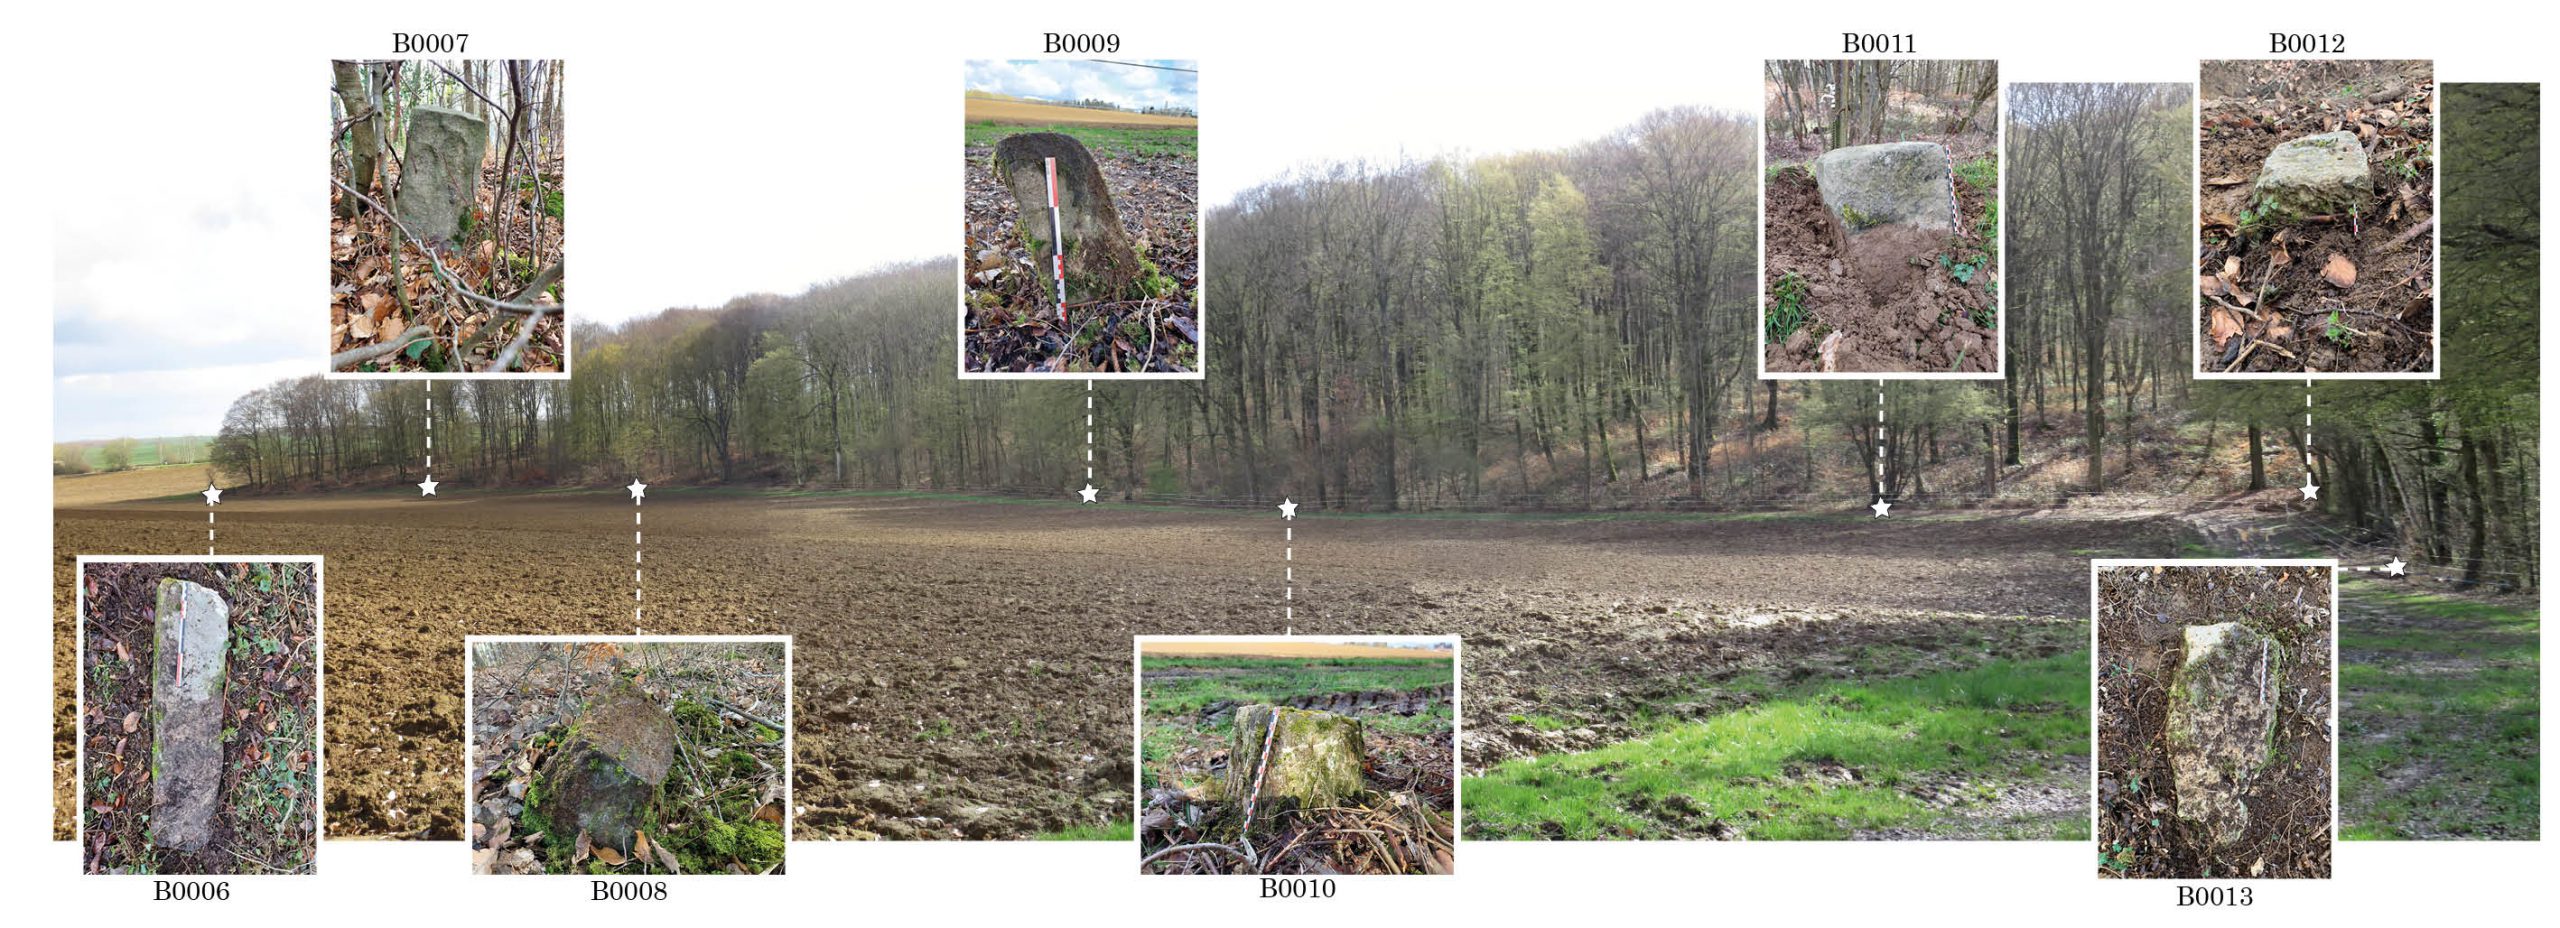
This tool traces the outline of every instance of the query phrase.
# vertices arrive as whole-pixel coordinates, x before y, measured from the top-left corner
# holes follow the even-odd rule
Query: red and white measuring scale
[[[1058,188],[1056,158],[1044,158],[1048,190],[1049,206],[1052,214],[1053,242],[1052,265],[1061,322],[1066,322],[1066,294],[1063,269],[1063,252],[1064,246]]]

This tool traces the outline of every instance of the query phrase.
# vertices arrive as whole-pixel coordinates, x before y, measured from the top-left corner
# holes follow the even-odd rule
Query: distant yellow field
[[[967,98],[964,110],[967,122],[990,122],[1027,125],[1078,125],[1152,128],[1165,127],[1197,127],[1197,118],[1120,112],[1053,105],[1026,101],[993,99],[972,96]]]
[[[1260,657],[1329,658],[1452,659],[1455,650],[1437,650],[1309,641],[1236,640],[1232,641],[1170,641],[1142,643],[1142,654],[1149,656],[1184,657]]]
[[[203,490],[207,485],[206,468],[202,465],[172,465],[136,469],[119,472],[55,477],[53,487],[55,508],[71,508],[117,502],[150,499]]]

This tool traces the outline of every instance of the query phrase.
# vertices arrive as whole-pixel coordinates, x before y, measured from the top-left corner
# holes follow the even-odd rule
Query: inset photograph
[[[2336,567],[2333,561],[2099,561],[2093,562],[2096,718],[2095,829],[2099,877],[2140,879],[2329,878],[2336,826]]]
[[[2431,61],[2285,60],[2203,61],[2198,116],[2197,373],[2203,377],[2433,378],[2439,370],[2436,87]]]
[[[2000,76],[1997,61],[1769,60],[1764,74],[1761,374],[1765,378],[1901,375],[1996,378],[2003,371],[2000,222]]]
[[[1117,61],[1042,59],[972,61],[965,68],[965,238],[961,261],[960,370],[962,376],[1028,375],[1192,379],[1202,377],[1197,63],[1183,60]]]
[[[1138,638],[1139,868],[1145,874],[1449,874],[1454,872],[1458,640],[1453,637],[1143,637]]]
[[[466,641],[466,723],[469,739],[469,832],[474,874],[622,875],[783,873],[790,825],[791,725],[789,638],[779,637],[660,637],[529,638],[472,636]]]
[[[567,375],[570,351],[564,300],[565,156],[562,104],[565,65],[559,60],[436,60],[331,61],[330,246],[329,371],[341,375]]]
[[[85,874],[215,875],[311,874],[320,837],[321,569],[319,558],[81,557],[78,561],[80,846]]]

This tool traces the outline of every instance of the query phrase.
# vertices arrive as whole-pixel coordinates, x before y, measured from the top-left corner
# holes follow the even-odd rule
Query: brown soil
[[[2335,627],[2329,599],[2335,576],[2327,567],[2144,567],[2111,568],[2098,574],[2098,840],[2101,876],[2141,878],[2327,878],[2330,874],[2334,804],[2332,654]],[[2184,627],[2236,621],[2284,645],[2283,688],[2271,756],[2242,799],[2250,813],[2247,831],[2236,843],[2220,846],[2177,814],[2179,798],[2167,750],[2170,677],[2181,661]]]
[[[2427,61],[2222,61],[2205,63],[2201,116],[2198,316],[2203,371],[2245,373],[2428,372],[2434,370],[2436,261],[2433,235],[2426,227],[2435,217],[2434,80]],[[2374,214],[2314,218],[2277,226],[2251,214],[2254,183],[2268,155],[2281,142],[2340,129],[2357,133],[2367,151],[2377,196]],[[2349,286],[2324,278],[2335,255],[2354,268]],[[2218,310],[2226,333],[2236,324],[2238,333],[2215,338]]]
[[[1958,178],[1959,230],[1951,235],[1896,228],[1869,229],[1841,246],[1814,177],[1801,166],[1778,169],[1767,184],[1763,313],[1773,311],[1783,287],[1802,283],[1804,322],[1792,334],[1765,347],[1765,369],[1770,372],[1990,372],[1998,370],[2002,340],[1984,321],[1996,323],[1997,241],[1977,234],[1996,190],[1984,191]],[[1982,268],[1960,283],[1950,263],[1976,259]],[[1840,336],[1825,364],[1823,347],[1834,333]]]
[[[2085,611],[2081,548],[2161,556],[2189,535],[2164,519],[2086,519],[2034,514],[1879,520],[1824,516],[1663,520],[1300,517],[1297,525],[1295,618],[1283,619],[1278,546],[1269,515],[1166,509],[965,502],[906,496],[776,496],[659,490],[649,497],[649,633],[795,635],[797,837],[1016,838],[1128,816],[1132,635],[1172,634],[1465,634],[1467,737],[1494,745],[1517,741],[1508,708],[1529,703],[1605,722],[1664,694],[1628,686],[1800,653],[1758,649],[1841,641],[1848,631],[1981,649],[1943,656],[1968,661],[2056,645],[2011,627],[2050,624]],[[463,634],[619,634],[631,631],[627,495],[604,491],[416,498],[395,493],[276,498],[228,495],[220,513],[222,549],[317,553],[329,558],[331,637],[328,814],[332,834],[458,838],[463,827],[459,732]],[[202,504],[139,502],[56,511],[61,628],[67,628],[72,554],[185,550],[202,542]],[[68,646],[57,650],[59,756],[68,759]],[[1851,667],[1824,657],[1812,673]]]

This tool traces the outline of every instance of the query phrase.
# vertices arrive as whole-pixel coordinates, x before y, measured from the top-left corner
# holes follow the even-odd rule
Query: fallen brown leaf
[[[2209,334],[2213,343],[2219,345],[2225,343],[2228,339],[2241,333],[2242,327],[2236,316],[2228,310],[2218,307],[2211,310]]]

